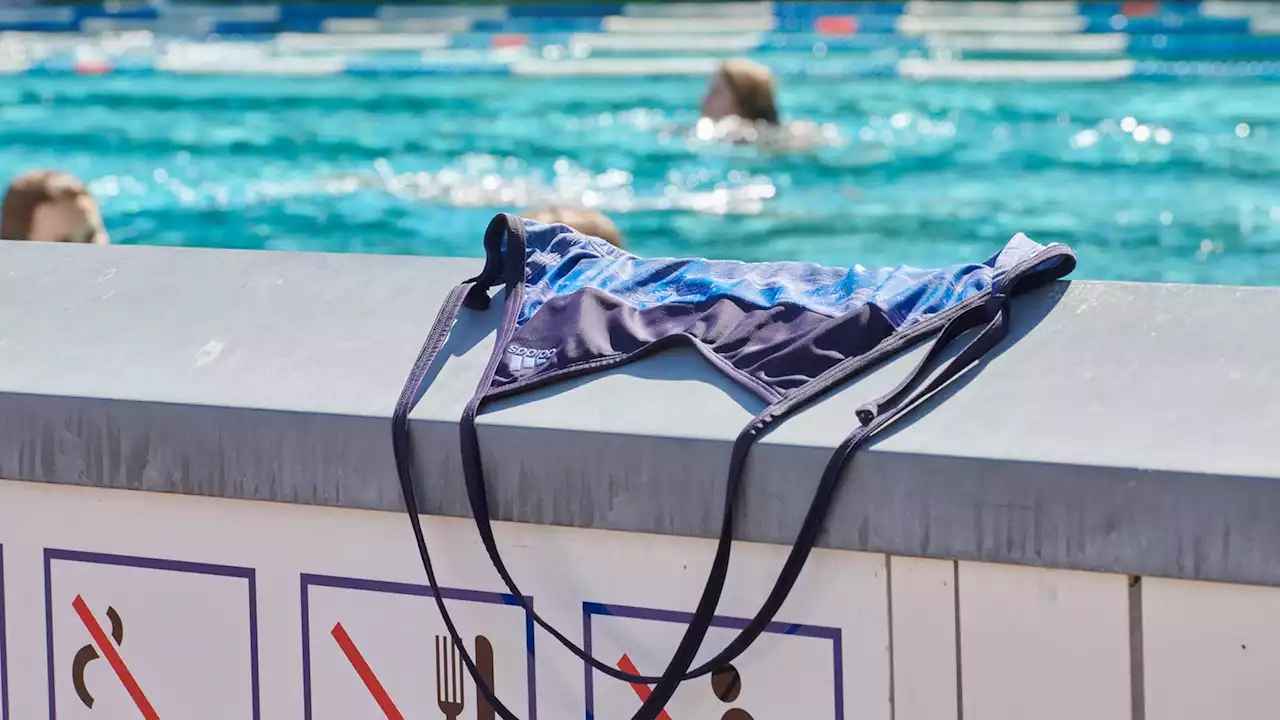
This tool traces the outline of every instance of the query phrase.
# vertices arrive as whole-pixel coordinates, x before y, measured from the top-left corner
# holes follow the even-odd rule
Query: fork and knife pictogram
[[[447,720],[457,720],[465,708],[465,682],[467,674],[456,645],[446,636],[436,636],[436,681],[437,705]],[[494,680],[494,659],[492,645],[485,636],[476,636],[473,658],[482,680],[492,691]],[[477,688],[476,697],[476,720],[494,720],[495,712],[485,696]]]

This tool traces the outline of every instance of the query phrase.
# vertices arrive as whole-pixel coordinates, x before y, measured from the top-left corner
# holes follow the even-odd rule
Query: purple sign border
[[[844,720],[842,633],[840,628],[790,623],[772,622],[765,627],[765,633],[827,639],[831,641],[833,646],[834,706],[834,720]],[[583,602],[583,627],[584,649],[588,654],[592,654],[592,618],[596,615],[676,623],[687,625],[693,618],[692,613],[603,603]],[[590,665],[584,662],[585,708],[586,720],[594,720],[594,673]],[[750,619],[715,615],[710,626],[741,630],[750,623]]]
[[[0,544],[0,720],[9,720],[8,701],[7,650],[5,614],[6,616],[3,550],[3,544]]]
[[[300,573],[304,720],[312,720],[311,678],[310,673],[310,645],[309,588],[315,586],[426,597],[433,597],[430,586],[368,579]],[[519,598],[511,594],[441,587],[442,599],[512,606],[523,609]],[[536,720],[536,675],[534,622],[531,614],[525,611],[527,666],[527,683],[529,695],[529,720]],[[525,595],[524,603],[528,608],[533,608],[533,599]]]
[[[51,563],[56,560],[128,567],[245,579],[248,585],[248,600],[252,704],[252,720],[260,720],[258,645],[256,595],[256,573],[253,568],[123,555],[49,548],[44,549],[44,568],[49,714],[50,720],[56,720],[55,667],[54,660]]]

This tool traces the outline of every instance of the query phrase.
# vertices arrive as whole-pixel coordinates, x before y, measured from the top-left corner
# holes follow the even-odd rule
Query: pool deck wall
[[[444,633],[405,521],[389,443],[391,409],[444,295],[478,266],[469,259],[0,243],[0,720],[82,714],[87,690],[109,717],[135,717],[148,697],[160,714],[194,720],[357,717],[434,716],[422,650]],[[895,720],[1269,718],[1280,699],[1280,589],[1280,548],[1280,384],[1275,381],[1280,290],[1064,281],[1014,300],[1012,336],[995,354],[857,455],[832,508],[826,532],[771,629],[736,662],[745,689],[736,706],[756,717]],[[480,418],[480,439],[496,518],[498,542],[522,590],[547,618],[606,662],[629,657],[647,671],[665,662],[707,576],[731,440],[759,405],[691,353],[671,351],[630,366],[498,404]],[[463,633],[491,639],[499,694],[522,718],[631,717],[640,704],[631,687],[591,672],[521,615],[477,541],[460,475],[457,419],[490,352],[497,312],[463,313],[411,423],[427,538]],[[756,611],[777,573],[829,452],[854,426],[854,408],[899,381],[923,347],[882,367],[782,425],[753,449],[741,501],[732,569],[707,644],[719,647]],[[74,686],[85,643],[111,643],[94,622],[129,625],[119,652],[135,678],[128,694],[101,667]],[[668,704],[671,718],[721,717],[728,706],[692,680]]]
[[[835,549],[1280,586],[1280,389],[1275,370],[1280,341],[1268,329],[1280,315],[1280,290],[1074,281],[1059,283],[1014,302],[1012,336],[994,356],[858,455],[833,507],[820,545]],[[477,267],[473,260],[0,243],[0,478],[390,511],[403,509],[390,449],[390,412],[444,293]],[[610,372],[498,404],[480,417],[481,444],[497,518],[519,522],[700,537],[714,537],[731,440],[759,404],[688,352],[674,351]],[[742,492],[739,538],[789,545],[829,451],[854,427],[853,409],[900,379],[922,349],[890,363],[784,424],[756,446]],[[496,312],[464,313],[452,334],[436,377],[411,419],[425,512],[469,518],[460,470],[456,420],[490,351]]]

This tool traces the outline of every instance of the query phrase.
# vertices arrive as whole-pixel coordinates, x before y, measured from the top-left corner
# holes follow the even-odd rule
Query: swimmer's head
[[[779,117],[774,98],[774,80],[772,72],[764,65],[745,59],[732,59],[725,62],[713,76],[702,104],[701,111],[703,116],[715,120],[735,115],[751,122],[763,122],[773,125],[779,124]]]
[[[558,223],[566,225],[583,234],[599,238],[619,248],[623,247],[623,238],[617,226],[605,215],[597,211],[585,208],[560,206],[548,206],[533,210],[525,216],[530,219],[544,223]]]
[[[109,240],[97,203],[80,181],[72,175],[54,171],[43,170],[30,172],[15,179],[9,186],[0,209],[0,238],[10,240],[106,244]]]

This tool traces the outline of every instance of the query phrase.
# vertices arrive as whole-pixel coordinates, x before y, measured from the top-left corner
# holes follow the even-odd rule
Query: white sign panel
[[[302,576],[302,616],[304,717],[308,720],[349,720],[353,718],[429,718],[494,720],[496,712],[480,695],[452,644],[429,587],[422,585],[306,574]],[[513,595],[442,587],[445,600],[482,677],[514,712],[531,720],[536,720],[534,624]]]
[[[658,720],[771,720],[777,718],[802,718],[806,720],[844,720],[842,634],[839,628],[775,622],[738,658],[707,676],[682,683]],[[649,608],[584,603],[585,648],[601,660],[611,660],[626,673],[659,676],[693,616],[689,613]],[[596,672],[588,672],[586,679],[586,717],[624,718],[633,716],[651,690],[647,685],[622,683]],[[702,657],[709,657],[725,647],[749,622],[742,618],[717,617],[702,644]]]
[[[105,718],[183,718],[189,720],[259,720],[254,570],[248,568],[56,549],[45,551],[45,591],[50,717],[59,720],[101,720]]]
[[[498,720],[452,646],[401,514],[0,481],[0,542],[4,542],[0,663],[11,720]],[[603,662],[644,675],[659,675],[687,626],[713,555],[714,543],[708,540],[520,524],[500,524],[498,538],[527,597],[507,595],[468,519],[429,517],[424,524],[431,547],[438,549],[445,601],[481,676],[520,720],[609,720],[632,717],[651,687],[622,682],[595,671],[533,624],[523,601]],[[731,666],[680,685],[662,717],[670,720],[890,720],[888,581],[883,555],[818,550],[773,624]],[[743,543],[735,548],[733,567],[712,627],[702,647],[703,658],[727,644],[762,602],[787,549]]]

